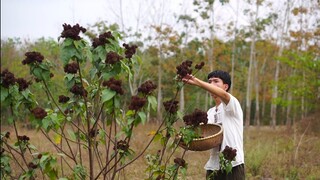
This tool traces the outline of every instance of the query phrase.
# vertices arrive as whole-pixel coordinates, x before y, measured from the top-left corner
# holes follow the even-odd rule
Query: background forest
[[[157,111],[153,111],[148,117],[148,122],[158,122],[162,117],[163,108],[162,103],[172,97],[175,91],[173,84],[173,79],[176,73],[176,66],[186,59],[192,60],[194,64],[205,62],[204,69],[195,75],[204,80],[210,71],[218,69],[224,70],[231,73],[232,79],[232,85],[230,93],[239,99],[244,112],[244,126],[268,126],[272,127],[267,132],[272,134],[273,130],[287,126],[288,131],[296,129],[294,124],[298,123],[302,133],[308,128],[318,139],[320,124],[319,120],[320,110],[320,2],[313,0],[283,1],[275,3],[274,1],[241,1],[242,6],[233,9],[236,15],[234,20],[222,22],[217,20],[215,4],[219,3],[223,7],[228,6],[229,1],[196,0],[192,3],[194,11],[175,15],[175,22],[179,27],[157,21],[156,23],[134,30],[121,23],[110,23],[102,21],[86,25],[80,25],[88,29],[84,36],[89,42],[99,34],[110,30],[120,32],[125,42],[138,45],[137,51],[142,63],[134,68],[133,80],[124,84],[125,93],[124,98],[136,94],[138,87],[147,80],[151,80],[157,83],[156,95],[158,104]],[[45,58],[54,62],[54,77],[52,81],[52,87],[58,96],[65,83],[54,79],[63,79],[64,75],[60,55],[59,39],[48,38],[44,37],[33,41],[19,38],[13,38],[1,39],[1,71],[7,69],[21,77],[31,80],[31,76],[28,69],[21,65],[25,52],[32,51],[41,52]],[[189,112],[197,108],[205,110],[214,105],[210,95],[199,89],[186,86],[181,91],[179,95],[179,107],[181,112]],[[38,95],[36,99],[41,105],[46,103],[45,95],[40,86],[35,85],[33,91]],[[5,125],[10,114],[9,110],[1,105],[1,124]],[[254,176],[260,173],[259,168],[255,173],[252,162],[250,172]],[[319,166],[319,158],[314,165]],[[245,23],[240,23],[245,18]]]
[[[290,126],[293,122],[319,110],[320,87],[319,74],[320,70],[319,63],[319,48],[320,34],[319,23],[320,15],[319,2],[310,0],[297,2],[285,1],[275,4],[271,1],[253,1],[243,2],[246,8],[234,10],[239,17],[246,17],[247,25],[240,24],[237,17],[233,21],[216,24],[214,3],[222,3],[222,7],[227,6],[229,2],[225,1],[216,2],[212,1],[193,1],[194,12],[176,15],[176,23],[183,27],[178,30],[167,24],[155,23],[135,31],[122,24],[112,24],[102,21],[86,27],[88,30],[85,35],[89,40],[110,29],[120,31],[123,36],[123,40],[138,45],[139,54],[142,58],[142,65],[136,68],[134,82],[128,85],[126,93],[134,94],[138,85],[148,79],[158,82],[158,104],[162,104],[163,98],[168,97],[172,94],[172,79],[176,71],[175,67],[184,60],[189,59],[196,63],[202,61],[206,63],[204,71],[198,74],[199,78],[205,79],[207,73],[215,69],[220,69],[230,72],[233,82],[231,93],[238,97],[245,113],[245,125],[286,125]],[[57,66],[61,64],[59,54],[59,43],[57,39],[47,38],[41,38],[34,41],[18,38],[1,39],[1,70],[8,68],[11,71],[20,73],[23,77],[28,76],[27,70],[20,65],[26,51],[41,51],[45,57],[55,62]],[[181,93],[180,102],[180,110],[199,108],[204,110],[213,105],[212,101],[198,89],[187,89],[187,94]],[[62,76],[62,69],[56,68],[55,76]],[[64,82],[55,82],[57,92]],[[6,110],[1,107],[1,116],[6,116]],[[161,112],[160,105],[157,112]],[[161,113],[157,114],[160,119]],[[281,12],[276,10],[282,8]]]

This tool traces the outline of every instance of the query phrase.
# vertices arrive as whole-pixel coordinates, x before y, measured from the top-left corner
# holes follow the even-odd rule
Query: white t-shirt
[[[216,107],[210,108],[207,113],[208,117],[208,124],[217,123],[222,124],[223,130],[223,138],[220,151],[222,152],[226,146],[230,147],[237,150],[237,154],[235,159],[232,163],[233,167],[244,163],[243,139],[243,112],[240,105],[239,101],[233,96],[230,94],[230,100],[228,104],[222,103],[218,106],[216,112]],[[209,159],[204,168],[207,170],[220,170],[219,157],[219,147],[216,147],[211,150]]]

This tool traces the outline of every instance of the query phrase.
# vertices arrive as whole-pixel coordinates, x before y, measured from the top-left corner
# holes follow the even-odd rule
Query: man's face
[[[213,77],[209,79],[208,82],[208,83],[220,88],[226,91],[228,88],[228,84],[224,84],[222,80],[222,79],[215,77]]]

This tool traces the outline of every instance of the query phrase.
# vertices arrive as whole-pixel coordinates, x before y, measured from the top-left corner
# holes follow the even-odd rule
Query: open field
[[[315,128],[315,124],[309,122],[311,121],[303,121],[289,130],[285,127],[278,127],[275,129],[268,127],[251,127],[245,128],[244,145],[245,143],[245,167],[247,179],[320,179],[320,149],[319,130]],[[207,160],[209,155],[209,151],[201,152],[194,152],[188,151],[185,156],[185,159],[188,164],[187,179],[205,179],[205,172],[203,167]],[[145,179],[148,177],[145,171],[147,165],[145,157],[149,152],[153,153],[157,151],[159,147],[155,142],[146,153],[139,159],[127,167],[121,174],[120,179]],[[20,123],[19,128],[20,133],[29,136],[31,144],[35,145],[39,151],[48,151],[55,152],[53,146],[43,137],[41,133],[24,127]],[[135,135],[132,144],[132,148],[138,153],[150,139],[149,133],[157,128],[156,124],[150,123],[139,127],[134,131]],[[12,142],[14,139],[13,135],[14,133],[13,128],[8,126],[1,126],[1,132],[10,131],[12,135]],[[177,157],[181,156],[182,149],[179,149],[176,155]],[[19,168],[13,165],[13,173],[15,168]]]

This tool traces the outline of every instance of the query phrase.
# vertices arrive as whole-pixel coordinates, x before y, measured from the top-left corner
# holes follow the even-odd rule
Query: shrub
[[[139,57],[135,54],[138,46],[126,44],[120,45],[121,35],[116,32],[107,32],[94,39],[91,45],[79,35],[87,30],[77,24],[73,26],[64,23],[64,29],[59,38],[61,42],[61,59],[64,71],[65,94],[54,95],[54,91],[50,88],[51,80],[55,75],[51,72],[52,63],[44,58],[40,52],[27,52],[22,64],[29,67],[33,80],[33,84],[41,83],[47,97],[47,106],[39,106],[34,94],[29,89],[30,84],[27,80],[15,77],[13,73],[7,70],[1,71],[1,103],[10,109],[12,115],[9,121],[14,127],[14,133],[7,132],[1,133],[1,177],[33,179],[39,177],[54,179],[62,178],[67,179],[95,179],[108,177],[114,179],[120,171],[142,156],[153,140],[161,139],[162,149],[155,155],[148,155],[148,165],[147,170],[150,179],[168,178],[176,178],[179,170],[185,174],[187,164],[182,157],[170,162],[173,152],[177,149],[177,145],[174,141],[176,134],[180,132],[171,126],[178,120],[177,113],[177,101],[175,101],[179,88],[171,103],[165,104],[167,113],[150,141],[146,143],[139,155],[131,148],[130,143],[133,136],[134,127],[146,122],[148,112],[151,108],[156,109],[157,101],[153,95],[156,85],[149,80],[139,86],[137,93],[131,96],[128,108],[125,107],[123,82],[130,81],[134,71],[132,67],[139,62]],[[29,121],[42,135],[44,141],[48,141],[56,148],[56,153],[48,152],[39,152],[36,147],[31,144],[32,140],[28,136],[21,134],[18,130],[16,121],[20,116],[19,112],[29,111]],[[16,163],[19,169],[12,171],[11,166],[12,162]],[[12,145],[9,140],[11,136],[16,140]],[[190,66],[186,67],[190,71],[192,62],[188,61]],[[168,158],[164,158],[164,153],[169,153]],[[184,86],[180,81],[178,87]],[[199,70],[203,65],[195,67]],[[178,71],[185,71],[181,67]]]

